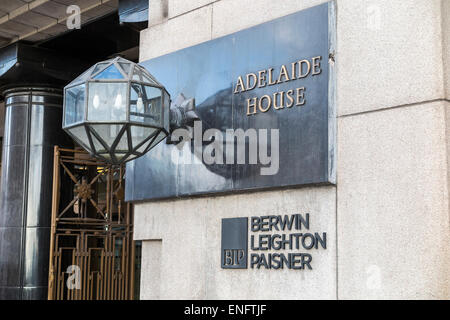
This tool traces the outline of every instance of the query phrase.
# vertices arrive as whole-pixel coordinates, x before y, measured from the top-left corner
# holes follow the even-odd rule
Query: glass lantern
[[[111,164],[120,164],[141,156],[167,137],[169,133],[169,118],[170,96],[164,87],[145,69],[139,65],[125,59],[118,57],[113,59],[97,63],[64,88],[64,108],[63,129],[81,146],[94,156]]]

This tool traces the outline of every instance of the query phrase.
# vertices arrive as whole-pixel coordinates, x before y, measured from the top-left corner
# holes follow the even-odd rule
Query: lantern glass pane
[[[151,84],[158,85],[153,79],[144,72],[142,72],[143,81]]]
[[[152,144],[149,149],[149,150],[153,148],[158,144],[164,139],[167,137],[166,133],[164,131],[160,131],[160,132],[156,138],[152,143]]]
[[[119,162],[125,157],[126,153],[114,153],[114,154],[116,158],[118,162],[119,160]]]
[[[122,74],[117,68],[114,64],[112,64],[104,70],[95,76],[94,79],[122,79],[124,78]]]
[[[71,82],[74,83],[80,82],[87,81],[91,74],[94,68],[95,67],[92,67],[90,68],[79,76],[74,80]]]
[[[144,153],[147,148],[151,143],[153,139],[149,139],[148,141],[144,143],[141,147],[139,147],[136,151],[140,153]]]
[[[131,67],[131,64],[130,63],[122,62],[118,62],[118,63],[126,75],[129,75]]]
[[[131,83],[130,94],[130,121],[132,121],[152,125],[161,126],[162,99],[161,94],[162,93],[161,89],[155,87],[143,85],[135,83]]]
[[[122,125],[110,124],[91,124],[91,129],[95,130],[97,134],[107,145],[110,148],[118,136],[122,127]],[[100,148],[104,149],[104,146]]]
[[[72,88],[66,89],[65,100],[65,121],[64,125],[67,126],[84,121],[85,92],[85,83]]]
[[[128,152],[129,149],[128,144],[128,135],[126,130],[123,134],[119,141],[118,145],[115,148],[114,152],[124,152],[124,153]]]
[[[140,82],[142,81],[141,72],[137,66],[135,66],[133,72],[132,80],[134,80]]]
[[[103,69],[111,63],[108,62],[104,62],[102,63],[98,63],[95,67],[92,73],[92,74],[96,74],[99,71]]]
[[[127,158],[128,161],[133,159],[137,157],[137,155],[132,154],[128,156],[130,157]]]
[[[94,134],[91,134],[92,141],[95,149],[95,153],[108,152],[107,148],[104,147],[102,143],[98,140]]]
[[[103,157],[108,160],[111,160],[111,157],[109,153],[101,153],[99,154],[102,158]]]
[[[146,127],[136,126],[131,126],[131,130],[130,128],[132,138],[132,142],[133,148],[135,148],[140,145],[143,141],[154,134],[158,129]]]
[[[76,140],[83,148],[91,150],[89,149],[92,149],[88,146],[90,145],[88,137],[84,126],[82,125],[77,127],[76,127],[69,129],[68,129],[71,134],[75,137],[76,137]]]
[[[163,109],[164,115],[164,127],[169,133],[170,121],[170,117],[169,113],[170,111],[170,98],[169,94],[165,91],[163,91],[164,93],[164,111]]]
[[[106,122],[117,121],[126,121],[126,117],[127,83],[110,83],[100,82],[98,83],[89,83],[88,115],[88,121],[95,121]]]

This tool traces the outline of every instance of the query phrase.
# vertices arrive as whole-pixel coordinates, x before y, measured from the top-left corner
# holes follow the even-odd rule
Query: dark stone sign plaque
[[[138,201],[206,194],[303,185],[335,183],[335,74],[334,67],[335,23],[335,7],[333,1],[223,37],[143,62],[143,66],[163,84],[171,95],[172,103],[176,105],[194,98],[197,112],[201,120],[189,133],[193,140],[177,145],[163,142],[142,157],[128,164],[126,174],[126,201]],[[239,153],[240,147],[245,151],[243,156]]]

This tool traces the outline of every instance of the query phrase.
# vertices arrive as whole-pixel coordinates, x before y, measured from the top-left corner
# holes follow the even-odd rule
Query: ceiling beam
[[[0,25],[5,23],[19,16],[28,12],[37,7],[50,1],[52,0],[35,0],[22,6],[8,13],[0,19]]]
[[[58,24],[64,23],[68,18],[68,16],[58,19],[40,28],[36,28],[32,31],[26,34],[21,35],[12,39],[8,45],[12,44],[18,41],[23,40],[38,33],[43,32],[48,29]],[[112,0],[102,0],[88,7],[81,9],[80,14],[82,14],[94,8],[110,2]],[[32,6],[33,9],[40,5],[45,4],[43,3],[47,2],[51,0],[35,0],[26,6]],[[19,14],[14,17],[16,17],[21,14],[25,13],[26,11],[24,11]],[[23,7],[21,7],[13,11],[15,12]],[[2,19],[0,19],[0,27],[2,22]],[[26,10],[29,11],[32,9],[28,9],[30,10]]]

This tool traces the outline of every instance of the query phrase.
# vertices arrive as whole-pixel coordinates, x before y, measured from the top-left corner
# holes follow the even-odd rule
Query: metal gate
[[[124,166],[112,166],[89,157],[86,151],[63,149],[55,146],[54,153],[53,192],[49,273],[48,300],[126,300],[134,298],[134,274],[135,246],[132,238],[132,205],[124,202]]]

